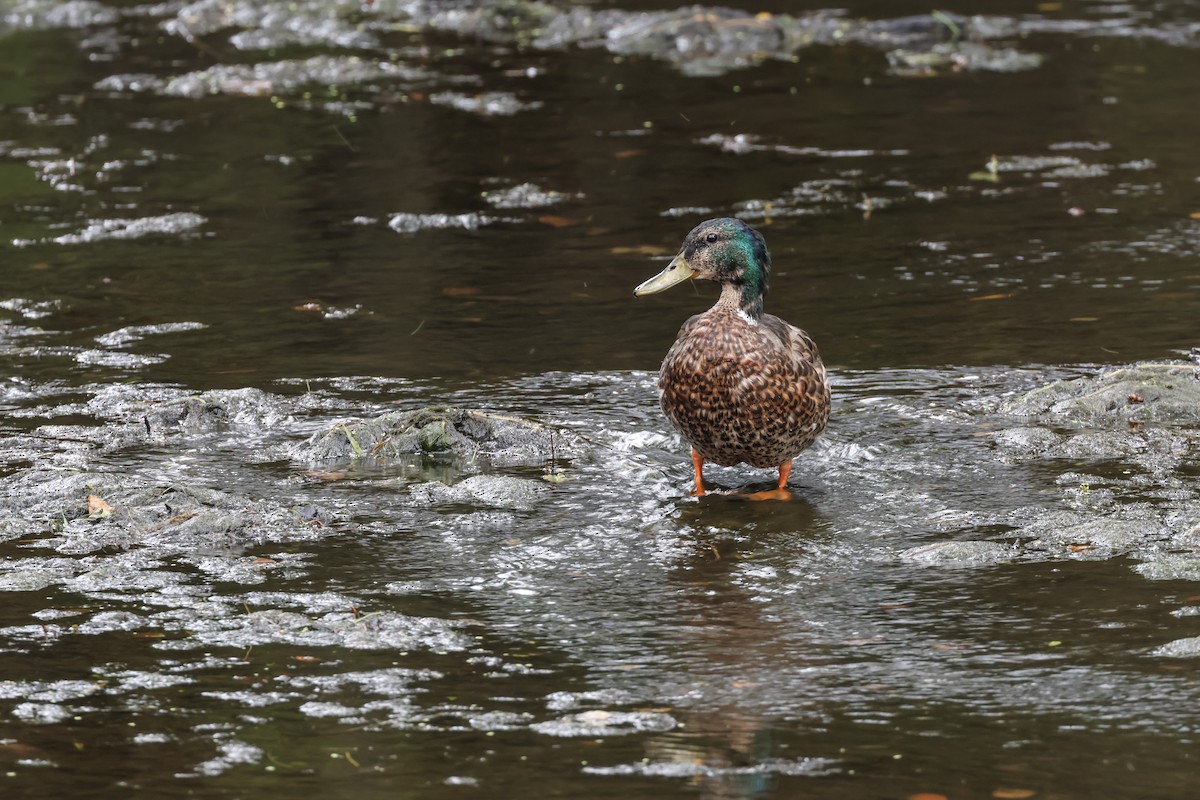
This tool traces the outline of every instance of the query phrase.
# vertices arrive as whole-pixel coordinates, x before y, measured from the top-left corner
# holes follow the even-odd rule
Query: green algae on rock
[[[1152,422],[1161,423],[1171,422],[1193,424],[1200,420],[1200,365],[1177,362],[1144,363],[1107,371],[1098,376],[1056,381],[1028,392],[1007,402],[1001,409],[1003,413],[1015,416],[1033,416],[1046,415],[1070,422],[1093,424],[1100,423]]]
[[[377,463],[418,454],[460,457],[473,459],[481,455],[496,463],[540,465],[549,459],[578,453],[578,440],[573,436],[536,422],[474,410],[450,407],[429,407],[411,411],[389,412],[374,418],[339,422],[313,435],[296,453],[299,459],[314,463],[349,461],[368,458]]]

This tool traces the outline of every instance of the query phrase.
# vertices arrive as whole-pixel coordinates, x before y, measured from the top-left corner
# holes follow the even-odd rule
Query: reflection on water
[[[1193,140],[1195,23],[1180,6],[1051,4],[1010,17],[903,18],[867,3],[847,14],[633,16],[571,8],[533,32],[497,18],[375,3],[347,14],[305,2],[269,22],[242,6],[0,5],[0,695],[0,753],[6,796],[128,796],[129,792],[299,796],[347,786],[367,797],[527,796],[529,789],[585,797],[1182,797],[1191,792],[1195,703],[1197,431],[1187,419],[1117,422],[1021,407],[1022,393],[1057,379],[1092,375],[1082,364],[1169,358],[1194,345],[1199,289]],[[767,307],[812,332],[832,368],[836,409],[827,438],[796,461],[791,503],[689,498],[686,448],[658,412],[652,373],[683,320],[712,303],[711,287],[635,302],[629,288],[666,259],[698,219],[734,213],[765,229],[777,269]],[[331,424],[443,403],[536,420],[562,431],[564,448],[505,462],[485,454],[387,463],[312,463],[306,440]],[[743,491],[771,484],[768,471],[713,467],[713,485]],[[771,40],[802,20],[828,38]]]

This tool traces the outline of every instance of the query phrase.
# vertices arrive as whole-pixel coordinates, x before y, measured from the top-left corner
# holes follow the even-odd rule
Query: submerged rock
[[[1026,393],[1006,403],[1000,411],[1015,416],[1047,416],[1078,424],[1117,424],[1133,422],[1170,422],[1196,424],[1200,419],[1200,365],[1184,363],[1145,363],[1109,371],[1095,377],[1085,377],[1057,381]]]
[[[436,503],[459,503],[520,510],[528,508],[552,490],[548,483],[531,479],[500,475],[475,475],[453,485],[432,482],[412,487],[410,499],[421,506]]]
[[[536,422],[473,410],[449,407],[427,407],[420,410],[389,412],[369,420],[350,420],[338,423],[313,436],[295,452],[296,459],[313,463],[323,463],[368,459],[378,464],[413,455],[433,455],[472,459],[483,456],[493,463],[516,464],[542,464],[551,459],[579,454],[579,442],[575,436]]]
[[[272,541],[300,541],[318,538],[327,532],[327,515],[309,508],[293,509],[273,500],[255,500],[239,494],[201,487],[148,480],[137,476],[102,473],[67,473],[33,469],[0,479],[0,511],[13,514],[11,528],[3,531],[3,537],[44,537],[40,543],[62,553],[79,554],[146,546],[162,551],[236,553],[249,546]]]
[[[998,564],[1011,560],[1017,553],[1013,547],[990,541],[970,540],[968,541],[944,541],[910,548],[898,554],[899,559],[919,564],[947,566],[977,566]]]
[[[1181,580],[1196,581],[1200,580],[1200,558],[1192,556],[1173,554],[1139,564],[1133,569],[1149,580],[1167,580],[1172,581]]]
[[[1150,655],[1155,656],[1173,658],[1194,658],[1200,656],[1200,637],[1190,637],[1169,642],[1152,650]]]

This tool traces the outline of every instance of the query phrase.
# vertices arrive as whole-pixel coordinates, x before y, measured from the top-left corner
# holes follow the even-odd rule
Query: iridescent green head
[[[719,218],[706,221],[695,227],[686,237],[680,252],[661,273],[635,288],[635,295],[641,296],[662,291],[678,283],[695,278],[711,280],[723,285],[733,286],[737,291],[740,308],[756,320],[763,312],[763,296],[767,290],[770,270],[770,258],[763,236],[742,220],[734,218]]]

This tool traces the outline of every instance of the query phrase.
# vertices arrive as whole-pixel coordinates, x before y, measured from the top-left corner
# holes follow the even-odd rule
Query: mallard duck
[[[771,260],[761,233],[739,219],[722,218],[705,221],[689,232],[678,255],[659,273],[634,289],[637,296],[653,294],[690,279],[709,279],[721,285],[721,296],[710,310],[686,320],[662,364],[658,382],[661,407],[670,421],[692,446],[695,496],[704,496],[703,465],[708,460],[728,467],[744,462],[756,467],[778,467],[777,489],[748,496],[754,499],[790,499],[786,486],[794,457],[814,442],[824,429],[830,413],[830,390],[815,341],[804,331],[763,310],[763,296],[767,290]]]

